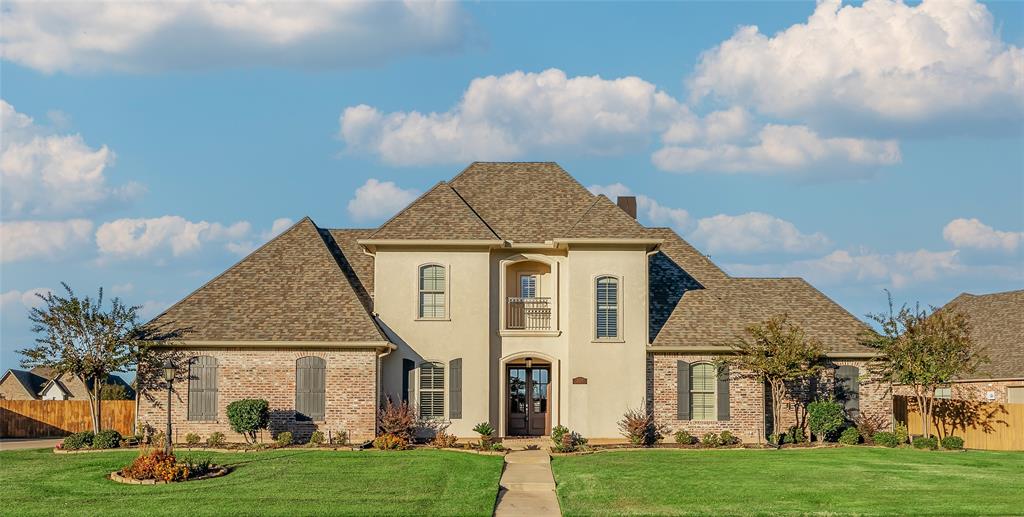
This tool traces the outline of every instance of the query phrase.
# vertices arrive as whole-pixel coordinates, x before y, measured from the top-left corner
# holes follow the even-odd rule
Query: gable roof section
[[[982,365],[977,373],[969,376],[973,378],[1024,378],[1024,290],[1019,290],[983,295],[961,294],[944,306],[941,310],[959,310],[969,318],[972,338],[978,346],[988,357],[990,362]]]
[[[382,240],[499,240],[498,236],[448,183],[440,182],[382,225],[368,238]]]
[[[659,227],[655,228],[646,228],[648,237],[661,238],[663,242],[660,247],[660,252],[684,270],[703,286],[710,287],[731,278],[707,257],[682,238],[671,228]]]
[[[538,243],[565,236],[570,229],[594,203],[594,196],[556,163],[552,162],[474,162],[449,182],[459,194],[494,231],[502,239],[523,243]]]
[[[650,237],[649,231],[618,206],[603,195],[597,195],[591,205],[567,232],[561,237],[581,239],[586,238],[645,238]]]
[[[370,298],[372,299],[374,291],[374,258],[363,251],[357,240],[369,238],[376,230],[372,229],[332,229],[327,230],[337,245],[344,261],[350,266],[357,280]]]
[[[679,347],[721,347],[725,350],[729,349],[728,344],[745,335],[745,328],[749,325],[761,322],[785,312],[791,321],[800,325],[808,335],[821,341],[827,353],[857,353],[870,354],[871,350],[858,342],[869,327],[801,278],[729,278],[715,286],[684,293],[672,314],[652,343],[652,347],[664,346]]]
[[[28,395],[34,398],[38,398],[43,386],[47,383],[48,379],[29,371],[14,369],[9,369],[0,379],[0,383],[5,382],[8,378],[12,378],[16,382],[23,388]]]
[[[267,341],[382,342],[386,340],[326,244],[315,224],[306,217],[155,318],[156,323],[170,327],[191,329],[185,339],[192,341]]]

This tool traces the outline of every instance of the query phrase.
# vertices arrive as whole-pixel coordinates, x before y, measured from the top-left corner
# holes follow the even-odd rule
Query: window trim
[[[940,385],[935,388],[932,394],[932,398],[939,400],[948,400],[952,399],[952,385]],[[940,390],[946,390],[946,396],[940,396],[939,393]]]
[[[428,262],[417,265],[414,271],[414,300],[413,302],[414,320],[419,321],[450,321],[450,308],[451,304],[450,287],[450,265],[437,262]],[[443,297],[444,301],[444,312],[442,316],[436,317],[427,317],[421,316],[421,296],[424,291],[421,287],[422,271],[426,268],[433,266],[441,267],[445,273]]]
[[[419,418],[433,421],[440,420],[444,420],[448,410],[448,398],[446,394],[448,387],[448,373],[445,361],[437,361],[425,360],[417,364],[416,370],[417,398],[416,403],[417,405],[416,412]],[[423,416],[423,396],[425,392],[436,393],[440,393],[441,399],[441,406],[438,415]],[[424,388],[422,382],[422,374],[424,366],[428,365],[441,371],[441,388]]]
[[[689,414],[691,421],[711,422],[718,421],[718,368],[712,363],[708,361],[696,361],[689,364],[689,389],[687,401],[690,407]],[[711,393],[712,406],[711,410],[712,418],[697,418],[695,415],[693,399],[695,380],[694,370],[699,366],[709,366],[712,370],[712,389],[710,392],[706,391],[700,391],[697,393]]]
[[[591,280],[592,290],[592,297],[591,316],[592,342],[615,343],[621,343],[625,341],[622,323],[623,321],[623,302],[622,304],[624,280],[622,276],[607,273],[593,275]],[[598,281],[604,278],[611,278],[615,279],[617,283],[616,298],[616,336],[612,337],[599,337],[597,326],[598,300]]]

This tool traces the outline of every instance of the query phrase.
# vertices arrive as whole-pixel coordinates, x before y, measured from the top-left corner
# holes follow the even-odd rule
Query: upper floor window
[[[419,268],[418,291],[418,317],[426,319],[439,319],[446,317],[446,272],[444,266],[438,265],[424,265]]]
[[[691,418],[695,420],[716,420],[716,397],[717,371],[714,365],[706,363],[698,363],[691,366],[690,400],[691,408]]]
[[[421,418],[444,418],[444,365],[439,363],[424,363],[420,365],[419,392],[419,409]]]
[[[595,323],[596,327],[595,335],[596,339],[613,339],[619,337],[619,279],[611,276],[601,276],[596,279],[596,295],[595,299],[596,305]]]
[[[519,275],[520,285],[520,297],[525,298],[536,298],[538,294],[538,275],[533,273],[524,273]]]

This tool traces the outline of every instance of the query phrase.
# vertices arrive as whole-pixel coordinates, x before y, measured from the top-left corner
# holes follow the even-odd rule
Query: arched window
[[[440,319],[446,317],[446,274],[444,266],[438,265],[424,265],[419,268],[418,283],[418,317],[425,319]]]
[[[716,420],[716,395],[717,373],[715,365],[706,363],[696,363],[691,366],[691,377],[690,394],[691,416],[692,420]]]
[[[295,398],[296,420],[308,420],[321,421],[325,420],[325,393],[326,361],[320,357],[309,356],[299,358],[296,362],[296,385]]]
[[[188,414],[187,419],[191,421],[215,421],[217,417],[217,361],[215,357],[209,356],[196,356],[189,361],[188,406]]]
[[[619,337],[619,279],[612,276],[601,276],[596,279],[595,300],[595,338],[600,339],[614,339]]]
[[[444,418],[444,366],[440,363],[421,363],[420,368],[419,389],[419,409],[421,418]]]

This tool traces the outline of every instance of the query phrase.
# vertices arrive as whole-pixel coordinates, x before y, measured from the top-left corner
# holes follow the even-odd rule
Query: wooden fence
[[[992,450],[1024,450],[1024,404],[1002,404],[968,400],[949,400],[935,400],[930,428],[930,432],[940,437],[952,435],[962,437],[966,448]],[[894,414],[897,421],[904,422],[912,435],[921,434],[922,417],[914,397],[894,396]]]
[[[0,438],[31,438],[61,436],[92,429],[89,405],[88,401],[76,400],[0,400]],[[110,400],[102,402],[102,429],[116,429],[123,435],[131,434],[136,402],[129,400]]]

